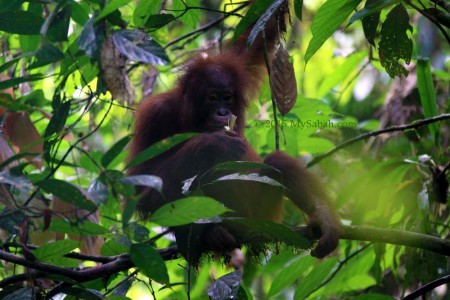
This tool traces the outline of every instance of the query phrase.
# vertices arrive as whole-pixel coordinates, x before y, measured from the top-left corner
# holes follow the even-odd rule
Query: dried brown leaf
[[[5,119],[4,128],[5,132],[9,139],[12,144],[20,149],[20,152],[26,152],[43,153],[43,144],[40,136],[29,116],[26,112],[8,112]],[[42,161],[33,156],[26,157],[26,159],[32,162],[38,168],[42,167]]]
[[[298,95],[297,86],[294,69],[292,64],[289,59],[289,54],[281,44],[276,53],[272,63],[271,69],[270,84],[273,98],[275,99],[278,109],[283,116],[289,112],[295,104]]]

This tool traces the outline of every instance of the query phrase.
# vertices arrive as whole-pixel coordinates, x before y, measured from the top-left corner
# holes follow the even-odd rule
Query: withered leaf
[[[289,59],[289,54],[281,44],[273,59],[271,69],[270,84],[273,98],[275,99],[278,109],[283,116],[287,114],[294,106],[297,98],[298,93],[294,69],[292,64]]]

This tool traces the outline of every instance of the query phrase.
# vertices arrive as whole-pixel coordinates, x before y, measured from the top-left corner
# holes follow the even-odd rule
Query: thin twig
[[[384,133],[389,133],[399,131],[405,131],[409,129],[414,129],[436,122],[448,119],[450,119],[450,114],[444,114],[430,118],[418,120],[410,124],[390,127],[388,128],[372,131],[361,135],[346,141],[340,144],[331,150],[323,154],[316,157],[310,162],[306,166],[310,167],[318,163],[324,159],[330,156],[336,152],[361,140],[380,135]]]

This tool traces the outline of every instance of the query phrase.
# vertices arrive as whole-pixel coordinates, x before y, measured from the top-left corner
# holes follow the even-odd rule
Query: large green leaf
[[[300,283],[297,287],[294,297],[295,300],[301,300],[305,299],[325,280],[335,266],[338,261],[338,257],[334,257],[325,260],[313,268],[313,269]]]
[[[95,211],[97,207],[89,198],[88,200],[88,194],[78,187],[72,184],[65,181],[54,179],[48,179],[36,183],[36,185],[43,189],[43,190],[56,196],[61,200],[72,204],[80,208],[85,209],[89,211]]]
[[[108,3],[100,12],[97,16],[96,15],[95,22],[96,22],[104,18],[117,10],[121,7],[126,5],[133,0],[112,0],[108,2]]]
[[[302,14],[303,4],[303,0],[294,0],[294,8],[296,17],[301,21],[302,21]]]
[[[311,31],[313,36],[308,45],[305,56],[305,63],[307,63],[310,59],[323,44],[339,27],[347,18],[362,0],[328,0],[319,9],[312,23]]]
[[[29,66],[30,69],[33,68],[44,66],[48,64],[56,62],[61,60],[65,58],[65,55],[58,48],[53,45],[49,44],[42,46],[41,48],[37,50],[35,56],[36,60]]]
[[[62,220],[64,219],[52,219],[51,223],[48,230],[61,233],[82,235],[83,236],[96,236],[108,233],[110,231],[100,225],[86,221],[82,221],[74,219]]]
[[[165,152],[174,147],[199,134],[196,133],[183,133],[181,134],[177,134],[173,136],[163,140],[149,147],[138,154],[134,158],[127,166],[127,168],[133,167],[138,165]]]
[[[41,80],[47,77],[49,77],[43,74],[33,74],[31,75],[13,78],[1,81],[0,82],[0,90],[3,90],[8,88],[13,87],[22,83],[28,82],[37,81]]]
[[[5,11],[0,13],[0,31],[4,31],[10,33],[20,34],[27,35],[40,35],[40,29],[44,21],[41,16],[35,14],[27,11]]]
[[[134,24],[138,27],[143,27],[146,23],[150,15],[152,15],[157,14],[159,9],[161,5],[161,0],[140,0],[133,13],[133,20]]]
[[[302,277],[309,267],[313,265],[316,260],[314,257],[308,255],[303,257],[297,256],[294,260],[289,262],[289,264],[280,267],[280,271],[275,277],[271,285],[268,293],[268,297],[272,297],[279,293],[286,288],[292,284],[297,280]]]
[[[47,261],[50,259],[67,254],[72,251],[76,249],[80,244],[80,242],[72,240],[63,240],[57,241],[42,245],[37,249],[33,251],[33,253],[37,259],[43,261]]]
[[[191,223],[200,219],[206,219],[214,217],[230,210],[225,207],[220,203],[213,199],[208,197],[188,197],[167,204],[163,206],[150,216],[150,220],[163,226],[170,227],[183,225]]]
[[[130,250],[130,257],[135,266],[141,270],[147,277],[161,283],[169,284],[169,278],[166,265],[159,253],[155,249],[149,245],[145,244],[132,244]]]
[[[379,55],[381,63],[391,77],[400,76],[408,76],[408,71],[399,63],[400,59],[404,60],[406,64],[409,64],[412,55],[413,47],[413,42],[408,36],[407,31],[412,32],[413,28],[409,23],[409,16],[404,6],[402,5],[398,5],[391,10],[387,16],[385,21],[382,26],[381,33],[381,39],[379,45]]]
[[[196,28],[201,16],[200,14],[200,10],[198,9],[188,9],[190,10],[186,11],[186,5],[189,7],[200,7],[200,1],[198,0],[186,0],[182,1],[173,1],[173,11],[175,12],[179,12],[178,15],[180,21],[192,28]]]
[[[102,156],[101,163],[103,167],[107,168],[110,164],[123,150],[129,142],[130,141],[132,137],[131,135],[127,135],[114,144],[106,153]]]

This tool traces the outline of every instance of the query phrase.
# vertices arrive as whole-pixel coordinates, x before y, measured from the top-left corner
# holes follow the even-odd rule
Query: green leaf
[[[80,208],[85,209],[89,211],[95,211],[97,207],[92,201],[88,199],[87,194],[80,188],[65,181],[54,179],[49,179],[43,181],[37,182],[36,185],[43,189],[43,190],[56,196],[61,200],[72,204]]]
[[[145,244],[132,244],[130,250],[130,257],[135,266],[141,270],[146,276],[160,283],[166,284],[169,283],[169,278],[166,265],[161,256],[154,248],[149,245]]]
[[[133,20],[134,24],[138,27],[143,27],[147,22],[148,18],[152,15],[157,14],[159,9],[161,5],[161,0],[140,0],[133,13]]]
[[[47,261],[55,257],[62,256],[76,249],[80,244],[80,242],[72,240],[61,240],[42,245],[37,249],[32,251],[38,260]]]
[[[150,216],[150,220],[162,226],[170,227],[183,225],[191,223],[200,219],[205,219],[214,217],[224,213],[230,211],[219,202],[209,197],[188,197],[167,204],[161,207]]]
[[[109,240],[103,244],[100,251],[102,256],[114,256],[127,253],[129,252],[129,246],[126,245],[112,240]]]
[[[35,55],[33,54],[35,53],[29,52],[18,56],[5,63],[1,65],[0,66],[0,73],[4,72],[6,70],[10,67],[17,63],[23,58],[29,57]]]
[[[172,14],[156,14],[149,16],[149,17],[145,25],[146,28],[160,28],[175,20],[177,18]]]
[[[113,33],[112,37],[114,44],[119,52],[131,60],[137,61],[149,64],[155,64],[164,65],[169,62],[168,56],[164,49],[147,34],[138,30],[121,30]]]
[[[323,261],[313,268],[313,270],[308,274],[297,288],[295,292],[294,298],[295,300],[306,299],[327,277],[335,266],[338,261],[338,257],[333,257]]]
[[[294,0],[294,8],[296,17],[301,21],[302,21],[302,12],[303,4],[303,0]]]
[[[356,70],[360,64],[367,56],[367,51],[359,51],[361,52],[356,52],[348,56],[342,64],[323,80],[320,86],[318,93],[320,97],[324,96],[331,92],[333,88],[340,84],[345,85],[345,80],[350,78],[350,74]]]
[[[102,156],[101,163],[104,168],[107,168],[112,161],[120,154],[129,142],[130,141],[132,137],[131,135],[128,135],[123,138],[117,142]]]
[[[101,235],[109,233],[109,230],[101,226],[101,225],[86,221],[82,221],[75,219],[64,220],[62,219],[52,219],[51,223],[48,230],[55,232],[63,233],[68,234],[75,234],[85,236],[94,236]]]
[[[281,266],[281,271],[275,276],[268,293],[268,297],[272,297],[279,293],[283,290],[291,285],[298,279],[304,276],[305,271],[307,271],[316,261],[315,257],[309,256],[297,257],[287,265]]]
[[[430,63],[428,59],[419,58],[417,61],[417,80],[421,103],[423,108],[425,118],[430,118],[438,115],[436,100],[436,93],[434,87],[433,79],[431,73],[431,67]],[[439,128],[438,123],[433,123],[428,125],[428,127],[435,141],[435,145],[439,145]]]
[[[53,42],[62,42],[68,40],[68,33],[72,11],[71,5],[69,3],[65,8],[58,12],[54,18],[48,17],[45,22],[41,29],[41,33],[49,38]],[[51,20],[51,22],[47,23],[47,20]],[[48,28],[44,27],[48,24]]]
[[[108,2],[108,3],[100,12],[95,19],[94,22],[98,22],[100,20],[104,18],[115,11],[121,7],[126,5],[133,0],[112,0]]]
[[[36,59],[29,67],[29,69],[30,69],[43,66],[51,63],[56,62],[65,58],[65,55],[56,47],[50,44],[48,44],[41,47],[41,48],[37,50],[35,55]]]
[[[362,0],[328,0],[320,7],[312,23],[311,31],[313,36],[308,46],[305,56],[305,63],[307,64],[310,59],[323,44],[338,28],[358,5]]]
[[[298,141],[298,151],[306,153],[314,154],[318,154],[326,152],[334,148],[335,146],[330,140],[322,138],[312,137],[308,137],[310,138],[304,138]]]
[[[157,143],[152,145],[138,154],[127,166],[126,168],[134,167],[144,162],[161,154],[195,136],[199,134],[195,133],[183,133],[181,134],[177,134],[171,137],[164,139]]]
[[[180,16],[180,21],[192,28],[196,28],[198,23],[199,23],[201,14],[199,9],[191,9],[184,13],[186,9],[185,4],[189,7],[200,7],[200,1],[198,0],[185,0],[183,1],[173,1],[173,9],[174,11],[178,11],[181,13],[177,16]]]
[[[13,87],[22,83],[28,82],[37,81],[47,78],[48,76],[41,74],[33,74],[31,75],[25,76],[4,80],[0,82],[0,90],[2,90],[6,89],[10,87]]]
[[[40,35],[40,29],[44,21],[41,16],[35,14],[27,11],[5,11],[0,13],[0,31],[4,31],[9,33],[27,35]]]
[[[241,20],[236,27],[233,37],[233,41],[235,41],[244,33],[246,29],[250,27],[253,23],[257,21],[260,17],[267,9],[273,2],[272,0],[258,0],[258,1],[252,4],[245,16]]]
[[[72,9],[72,19],[78,24],[82,26],[89,20],[89,15],[85,8],[77,2],[73,1],[72,3],[71,1]]]
[[[402,5],[398,5],[389,12],[384,23],[383,23],[381,31],[381,39],[379,45],[379,55],[381,64],[392,78],[396,76],[408,76],[408,71],[398,62],[401,58],[409,65],[413,49],[413,41],[408,37],[407,32],[408,31],[412,32],[413,28],[409,23],[409,16],[404,6]]]
[[[11,11],[15,11],[19,10],[24,1],[25,0],[0,0],[0,12]]]

